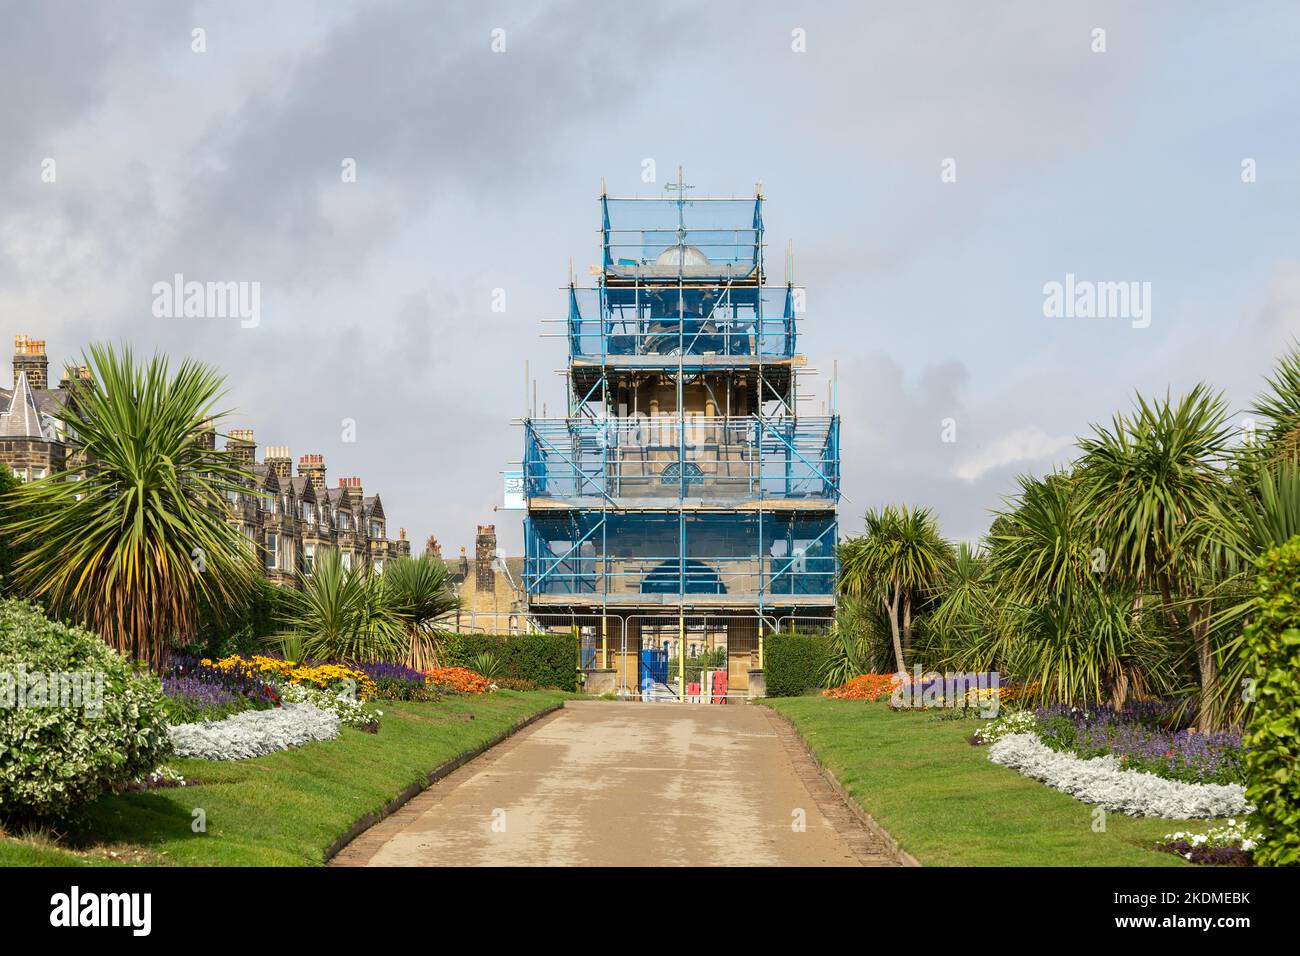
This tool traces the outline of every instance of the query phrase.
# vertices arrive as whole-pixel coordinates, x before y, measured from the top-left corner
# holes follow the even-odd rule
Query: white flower
[[[1248,812],[1252,809],[1246,801],[1244,787],[1237,785],[1199,784],[1168,780],[1146,772],[1124,769],[1114,755],[1086,759],[1050,749],[1031,732],[1007,735],[990,746],[989,759],[1073,796],[1081,801],[1128,815],[1177,819],[1216,817]]]

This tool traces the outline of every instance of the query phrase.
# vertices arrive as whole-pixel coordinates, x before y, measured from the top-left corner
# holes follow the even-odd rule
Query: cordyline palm
[[[1230,431],[1223,399],[1201,384],[1180,399],[1149,402],[1139,395],[1134,413],[1116,416],[1111,427],[1094,426],[1095,436],[1080,440],[1086,504],[1094,518],[1099,543],[1109,566],[1125,575],[1139,587],[1156,591],[1172,632],[1183,636],[1194,651],[1200,684],[1198,725],[1202,731],[1215,727],[1216,662],[1212,636],[1212,607],[1199,557],[1204,550],[1197,538],[1197,518],[1223,499],[1226,485],[1222,469],[1229,450]]]
[[[382,578],[388,604],[409,633],[406,665],[422,671],[438,661],[438,632],[434,622],[461,605],[450,583],[450,572],[443,562],[426,553],[418,559],[402,557],[388,563]]]
[[[300,574],[301,592],[291,592],[288,596],[291,606],[287,617],[295,635],[300,636],[303,655],[312,659],[345,661],[354,663],[399,662],[405,658],[408,646],[405,628],[386,597],[381,577],[374,574],[369,564],[363,562],[344,568],[340,553],[331,547],[319,553],[311,575]]]
[[[241,603],[256,571],[252,549],[241,533],[225,521],[226,493],[239,488],[244,474],[226,453],[204,448],[201,434],[226,414],[212,409],[223,393],[221,375],[206,365],[185,360],[172,375],[166,359],[156,355],[147,364],[137,363],[130,350],[92,345],[85,361],[93,373],[89,380],[73,379],[71,394],[60,415],[69,430],[69,460],[83,462],[79,481],[64,472],[22,486],[8,495],[5,504],[14,541],[27,549],[14,568],[17,585],[30,597],[47,599],[53,612],[82,622],[116,649],[158,667],[169,643],[194,636],[201,605],[220,607]]]
[[[896,666],[900,672],[906,671],[906,658],[911,646],[913,599],[927,592],[939,581],[951,555],[951,548],[942,538],[932,512],[925,508],[886,506],[868,511],[865,518],[866,532],[862,537],[850,539],[840,549],[841,572],[837,584],[841,592],[852,597],[873,597],[879,600],[888,613]]]
[[[1300,463],[1291,458],[1270,463],[1260,463],[1235,475],[1222,500],[1212,504],[1198,519],[1196,537],[1201,543],[1205,563],[1216,570],[1219,579],[1214,592],[1218,607],[1213,619],[1215,629],[1229,635],[1219,648],[1220,666],[1217,706],[1230,720],[1240,716],[1245,701],[1239,693],[1255,665],[1244,652],[1243,624],[1259,608],[1255,584],[1258,557],[1300,535]]]
[[[1293,345],[1290,351],[1280,359],[1272,374],[1265,379],[1269,389],[1257,397],[1249,410],[1263,420],[1263,427],[1258,429],[1256,446],[1268,458],[1286,457],[1293,458],[1300,454],[1300,349]]]
[[[1041,697],[1045,702],[1109,702],[1122,707],[1131,691],[1165,686],[1168,671],[1159,648],[1146,634],[1134,588],[1120,577],[1108,575],[1094,550],[1092,523],[1077,478],[1061,473],[1040,480],[1022,476],[1019,494],[1009,502],[1013,507],[1000,513],[991,531],[988,571],[992,596],[984,636],[971,644],[967,654],[980,659],[963,662],[967,666],[1006,668],[1017,675],[1038,677]]]

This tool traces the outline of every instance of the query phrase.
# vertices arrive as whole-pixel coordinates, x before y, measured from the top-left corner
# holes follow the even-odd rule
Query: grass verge
[[[262,865],[321,865],[325,849],[354,823],[439,766],[483,744],[507,729],[571,696],[561,692],[498,692],[484,698],[454,697],[435,703],[381,702],[381,731],[373,735],[344,727],[339,738],[240,762],[177,759],[168,763],[198,786],[108,796],[96,802],[79,828],[54,840],[48,833],[0,837],[0,865],[22,866],[135,864],[217,866]],[[194,833],[195,810],[202,810],[207,832]]]
[[[987,760],[987,747],[970,746],[968,738],[981,721],[936,721],[927,713],[890,711],[884,704],[803,697],[769,699],[763,703],[792,720],[816,755],[858,803],[924,866],[1187,866],[1180,858],[1150,847],[1168,832],[1199,826],[1201,822],[1128,817],[1114,812],[1105,815],[1103,833],[1094,829],[1093,807]]]

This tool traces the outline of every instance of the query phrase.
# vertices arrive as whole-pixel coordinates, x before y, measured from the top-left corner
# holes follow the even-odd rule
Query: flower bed
[[[175,724],[222,718],[247,709],[265,709],[280,704],[280,695],[274,685],[249,668],[221,669],[188,657],[175,657],[170,660],[161,680],[166,700],[165,706],[169,721]]]
[[[438,667],[424,671],[426,684],[452,693],[473,694],[483,694],[491,691],[494,687],[489,680],[476,672],[462,667]]]
[[[334,739],[339,733],[339,718],[333,713],[308,704],[287,703],[278,708],[266,710],[249,710],[220,720],[176,725],[169,729],[176,755],[213,760],[230,760],[251,758],[311,742]]]
[[[865,700],[878,701],[888,698],[900,683],[899,674],[863,674],[850,680],[839,687],[822,691],[822,696],[834,699],[847,700]]]
[[[1123,768],[1118,757],[1111,755],[1084,759],[1071,753],[1053,750],[1032,733],[1014,733],[992,743],[989,753],[990,760],[1045,783],[1084,802],[1127,815],[1179,819],[1241,815],[1250,810],[1241,785],[1200,784],[1169,780],[1151,773]]]
[[[376,689],[375,696],[380,699],[408,701],[437,699],[437,691],[427,687],[425,676],[421,671],[400,664],[382,663],[371,663],[356,665],[374,682]]]
[[[246,659],[237,654],[214,662],[205,659],[200,663],[228,672],[246,671],[270,677],[282,682],[325,689],[346,685],[355,687],[356,696],[363,700],[375,696],[376,686],[370,676],[362,670],[345,664],[333,663],[301,662],[258,654]]]
[[[1039,724],[1038,736],[1050,748],[1084,757],[1115,755],[1126,768],[1146,771],[1168,779],[1194,783],[1245,784],[1245,752],[1240,734],[1231,732],[1206,734],[1190,729],[1174,729],[1177,721],[1171,705],[1152,703],[1117,711],[1110,708],[1081,709],[1064,707],[1043,708],[1034,712]]]
[[[1229,819],[1225,825],[1214,827],[1204,834],[1183,831],[1167,834],[1163,843],[1157,845],[1157,849],[1177,854],[1193,863],[1226,866],[1254,866],[1253,854],[1260,842],[1259,834],[1251,830],[1244,821]]]

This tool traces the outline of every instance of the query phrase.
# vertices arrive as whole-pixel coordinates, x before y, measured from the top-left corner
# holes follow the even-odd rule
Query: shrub
[[[572,692],[577,690],[577,656],[576,641],[571,633],[552,633],[521,635],[462,634],[447,634],[442,640],[441,663],[445,666],[458,666],[472,669],[478,654],[491,654],[498,662],[497,677],[531,681],[541,687],[552,687]]]
[[[1255,863],[1268,866],[1300,865],[1300,772],[1297,768],[1300,742],[1300,536],[1267,553],[1261,560],[1258,582],[1259,613],[1244,633],[1247,652],[1256,659],[1254,702],[1245,737],[1248,797],[1256,807],[1254,820],[1261,832],[1261,841],[1254,851]]]
[[[88,631],[48,620],[33,606],[10,600],[0,601],[0,731],[0,813],[16,821],[66,818],[112,787],[124,785],[156,768],[171,752],[159,679],[139,668]],[[36,674],[91,675],[89,706],[40,706],[35,699],[19,700],[19,679],[29,690],[35,687],[31,680]]]
[[[829,651],[827,639],[821,635],[794,633],[769,634],[765,639],[764,665],[767,695],[772,697],[797,696],[820,686]]]

